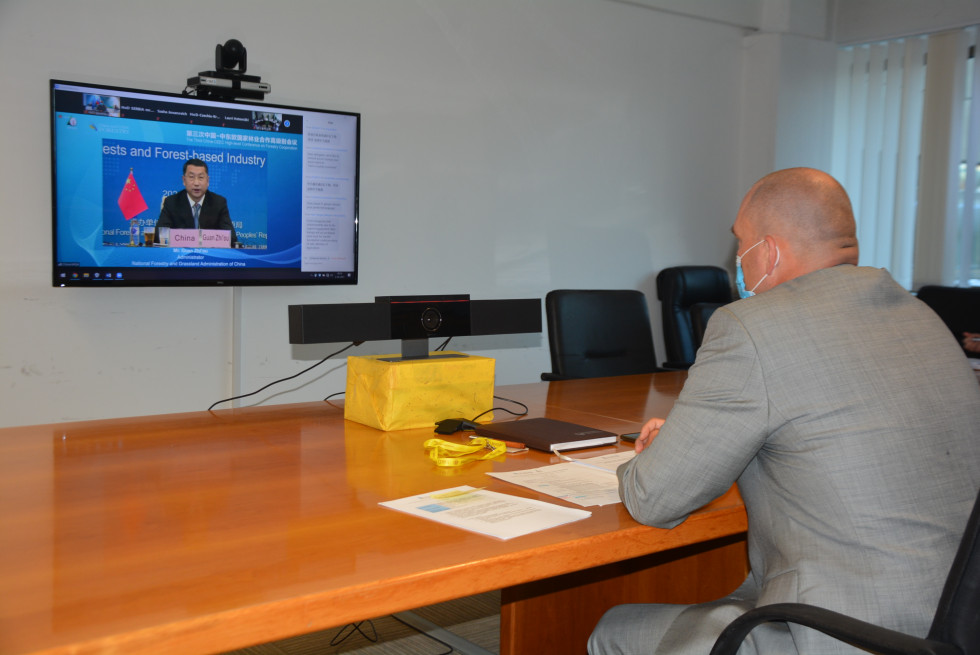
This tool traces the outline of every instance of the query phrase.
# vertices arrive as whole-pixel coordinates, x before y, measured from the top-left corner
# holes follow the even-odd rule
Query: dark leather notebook
[[[478,435],[507,441],[523,443],[530,448],[547,452],[579,449],[617,443],[618,436],[614,433],[572,423],[545,418],[532,418],[484,425],[480,425],[474,430]]]

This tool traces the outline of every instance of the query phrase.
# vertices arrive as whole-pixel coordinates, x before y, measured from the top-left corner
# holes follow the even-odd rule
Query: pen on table
[[[607,473],[615,473],[607,468],[602,467],[577,458],[573,458],[562,453],[556,450],[552,450],[552,453],[559,457],[562,460],[582,465],[593,469],[600,470]]]

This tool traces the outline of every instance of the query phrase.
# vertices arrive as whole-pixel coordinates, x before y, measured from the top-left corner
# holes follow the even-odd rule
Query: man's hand
[[[968,351],[974,353],[980,353],[980,333],[964,332],[963,343],[964,348]]]
[[[642,428],[640,434],[635,443],[635,451],[638,453],[647,447],[657,435],[660,429],[664,425],[665,420],[661,418],[651,418]]]

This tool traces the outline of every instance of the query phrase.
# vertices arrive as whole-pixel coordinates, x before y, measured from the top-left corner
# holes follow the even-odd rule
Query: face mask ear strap
[[[764,274],[759,280],[756,284],[751,291],[754,295],[756,289],[761,285],[761,283],[769,277],[771,272],[774,271],[775,267],[778,265],[780,257],[780,252],[777,246],[774,245],[777,254],[776,261],[772,264],[772,269]]]
[[[774,249],[775,247],[776,253],[776,259],[772,266],[772,270],[774,270],[779,263],[780,259],[780,251],[777,244],[773,244]]]
[[[736,263],[740,263],[743,257],[749,252],[755,248],[759,245],[765,242],[765,239],[762,239],[751,246],[740,254],[736,253]]]

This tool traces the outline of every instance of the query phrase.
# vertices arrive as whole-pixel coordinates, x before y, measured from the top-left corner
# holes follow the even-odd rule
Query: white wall
[[[849,45],[942,31],[980,23],[980,3],[976,0],[869,0],[832,0],[835,28],[832,38],[838,44]]]
[[[836,46],[830,42],[793,34],[762,32],[745,36],[743,58],[743,106],[752,108],[746,111],[741,123],[742,139],[739,186],[745,188],[770,171],[797,166],[807,166],[829,171],[832,161],[832,139],[836,62]]]
[[[370,302],[376,294],[469,293],[475,298],[541,297],[555,287],[640,288],[650,300],[658,352],[664,356],[654,278],[662,267],[695,262],[730,266],[734,247],[728,229],[743,190],[761,174],[786,165],[828,166],[833,47],[822,35],[844,42],[877,39],[882,25],[891,33],[917,33],[980,20],[976,0],[950,0],[937,14],[928,0],[707,0],[295,0],[274,6],[254,1],[0,0],[0,76],[6,91],[0,110],[0,199],[0,425],[200,410],[212,402],[297,372],[344,345],[289,346],[286,331],[286,305],[295,303]],[[249,49],[249,71],[273,85],[270,102],[362,112],[361,281],[350,287],[213,289],[55,289],[50,287],[50,170],[47,81],[50,77],[179,92],[186,77],[212,67],[214,44],[239,37]],[[544,334],[456,339],[452,348],[497,358],[497,384],[531,381],[550,366]],[[343,389],[346,372],[341,360],[244,403],[309,401]],[[397,351],[399,343],[361,345],[357,354]]]
[[[654,278],[662,267],[693,262],[727,265],[733,251],[729,228],[739,199],[738,109],[742,29],[605,0],[334,0],[278,3],[173,0],[163,3],[126,0],[2,0],[0,4],[0,76],[6,88],[0,111],[0,198],[0,426],[202,409],[231,394],[237,383],[247,392],[303,368],[341,345],[291,347],[287,342],[286,305],[293,303],[367,302],[388,294],[469,293],[475,298],[541,297],[554,287],[640,288],[649,295],[662,356]],[[271,102],[359,111],[363,114],[361,203],[360,284],[346,287],[213,289],[51,289],[50,169],[47,82],[50,77],[179,92],[186,77],[212,67],[214,44],[238,37],[249,50],[249,72],[272,84]],[[497,358],[497,383],[531,382],[550,366],[544,334],[458,339],[453,347]],[[330,362],[308,376],[262,394],[270,403],[313,400],[344,388],[343,362]],[[397,342],[363,345],[356,353],[392,352]],[[236,358],[232,343],[239,315],[242,352]]]

